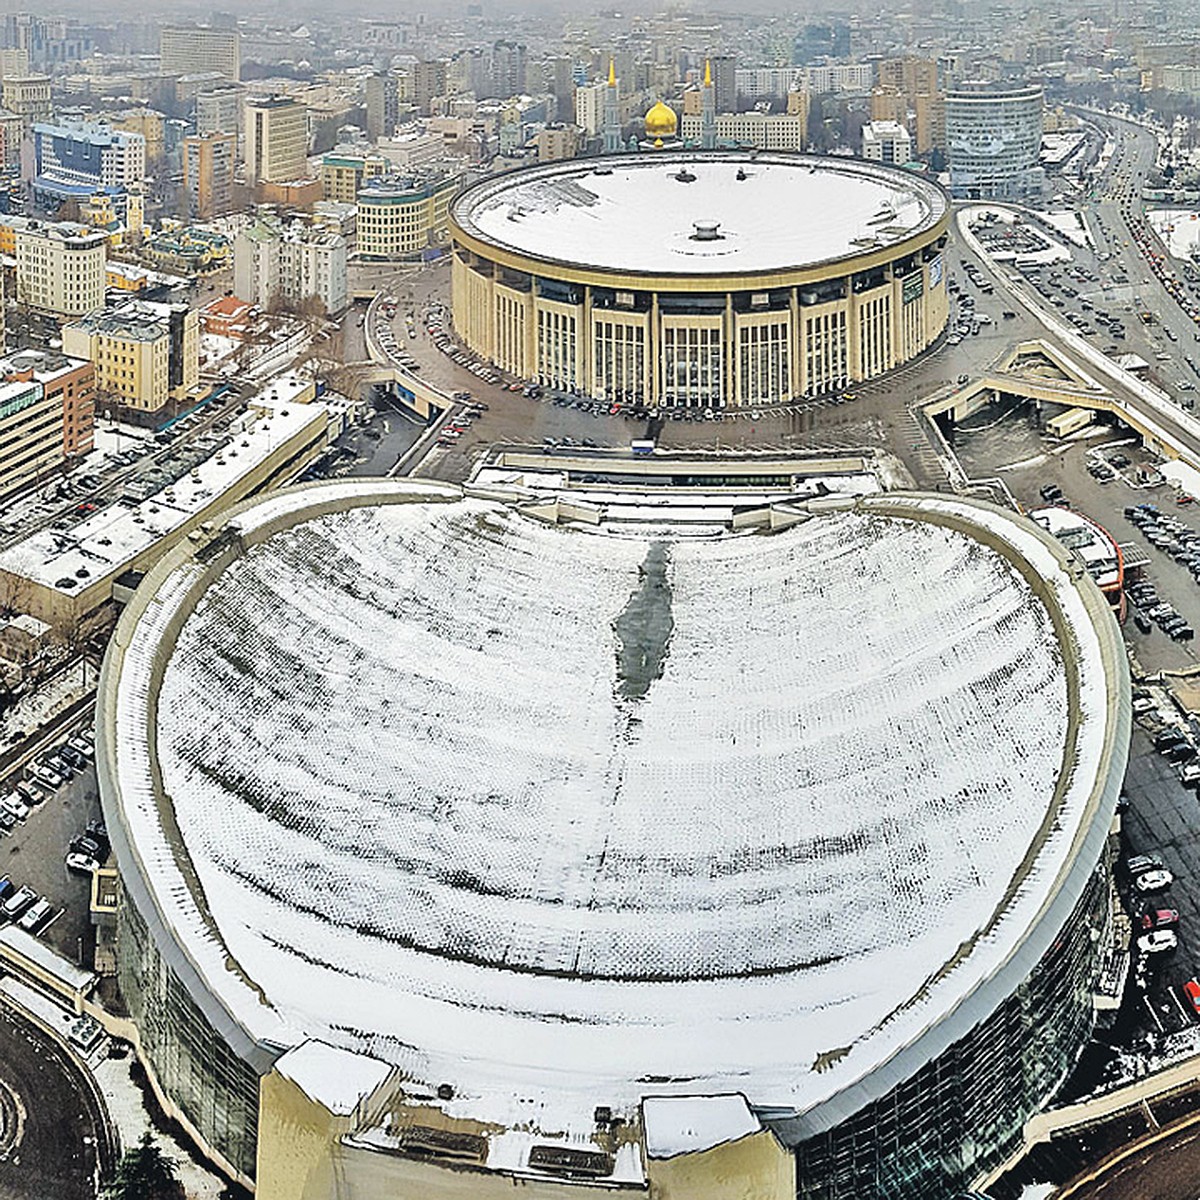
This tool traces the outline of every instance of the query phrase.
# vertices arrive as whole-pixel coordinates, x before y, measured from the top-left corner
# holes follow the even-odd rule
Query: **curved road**
[[[106,1139],[104,1117],[87,1083],[67,1054],[49,1037],[0,1002],[0,1093],[15,1097],[21,1137],[15,1146],[10,1146],[6,1128],[0,1135],[0,1200],[95,1200],[99,1167],[106,1173],[112,1169],[113,1152]],[[98,1139],[105,1139],[98,1152]]]

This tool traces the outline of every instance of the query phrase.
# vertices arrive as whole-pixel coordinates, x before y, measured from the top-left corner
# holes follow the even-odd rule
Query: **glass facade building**
[[[1040,193],[1044,175],[1039,163],[1043,125],[1044,93],[1040,86],[1016,88],[968,83],[948,91],[945,102],[945,131],[952,196],[965,199],[1025,200]]]

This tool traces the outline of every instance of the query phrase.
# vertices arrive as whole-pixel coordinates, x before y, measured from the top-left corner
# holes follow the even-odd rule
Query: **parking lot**
[[[37,934],[67,959],[78,964],[90,961],[93,933],[89,915],[91,863],[75,860],[76,870],[67,869],[66,857],[73,847],[80,848],[89,824],[101,820],[94,765],[89,762],[60,786],[39,785],[29,790],[42,798],[35,804],[24,803],[26,793],[17,790],[16,775],[0,783],[0,813],[4,813],[4,827],[0,833],[0,878],[7,876],[10,885],[0,885],[0,921],[19,920],[33,910],[37,898],[44,898],[50,907],[43,921],[36,922],[29,931]],[[107,858],[107,840],[101,837],[91,855],[97,859]],[[24,901],[14,902],[21,889],[27,889]],[[37,760],[47,761],[52,753],[44,751]],[[19,773],[29,783],[30,772]],[[5,904],[10,904],[12,911],[5,912]]]

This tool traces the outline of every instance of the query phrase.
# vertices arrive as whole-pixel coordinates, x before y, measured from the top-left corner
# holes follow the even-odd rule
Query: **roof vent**
[[[453,1099],[454,1095],[454,1089],[452,1085],[448,1083],[443,1083],[438,1085],[436,1094],[439,1100],[446,1101]]]
[[[676,180],[682,183],[690,183],[696,181],[697,176],[689,171],[684,167],[673,176]]]
[[[706,220],[693,222],[694,231],[690,240],[706,242],[720,240],[724,237],[719,231],[719,222]]]

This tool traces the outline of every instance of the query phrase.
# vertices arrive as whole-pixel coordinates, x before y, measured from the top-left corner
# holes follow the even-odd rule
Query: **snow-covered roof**
[[[1078,871],[1089,875],[1092,826],[1107,826],[1123,664],[1105,605],[1064,549],[1030,523],[976,502],[895,495],[838,501],[784,532],[695,536],[562,529],[443,486],[358,480],[275,493],[231,518],[244,548],[221,571],[179,547],[146,580],[109,655],[99,727],[106,810],[127,889],[155,907],[195,978],[253,1040],[286,1046],[314,1037],[398,1065],[410,1079],[455,1085],[450,1110],[502,1123],[590,1129],[594,1104],[632,1105],[645,1095],[745,1093],[754,1103],[808,1112],[980,1004]],[[146,737],[153,714],[159,778]]]
[[[487,243],[535,258],[600,270],[667,275],[719,275],[801,269],[898,244],[932,229],[947,212],[946,196],[938,187],[910,173],[859,160],[783,155],[646,153],[559,162],[485,180],[464,192],[452,205],[452,217],[463,230]],[[718,237],[706,238],[696,226],[716,222]]]
[[[295,1084],[308,1096],[336,1115],[349,1116],[363,1099],[371,1096],[387,1079],[394,1068],[366,1055],[354,1053],[318,1040],[310,1040],[286,1052],[274,1064],[275,1070]]]
[[[745,1097],[741,1095],[715,1095],[707,1096],[651,1097],[643,1104],[643,1119],[647,1154],[652,1158],[668,1158],[683,1154],[704,1151],[760,1131],[762,1126],[753,1114]]]

